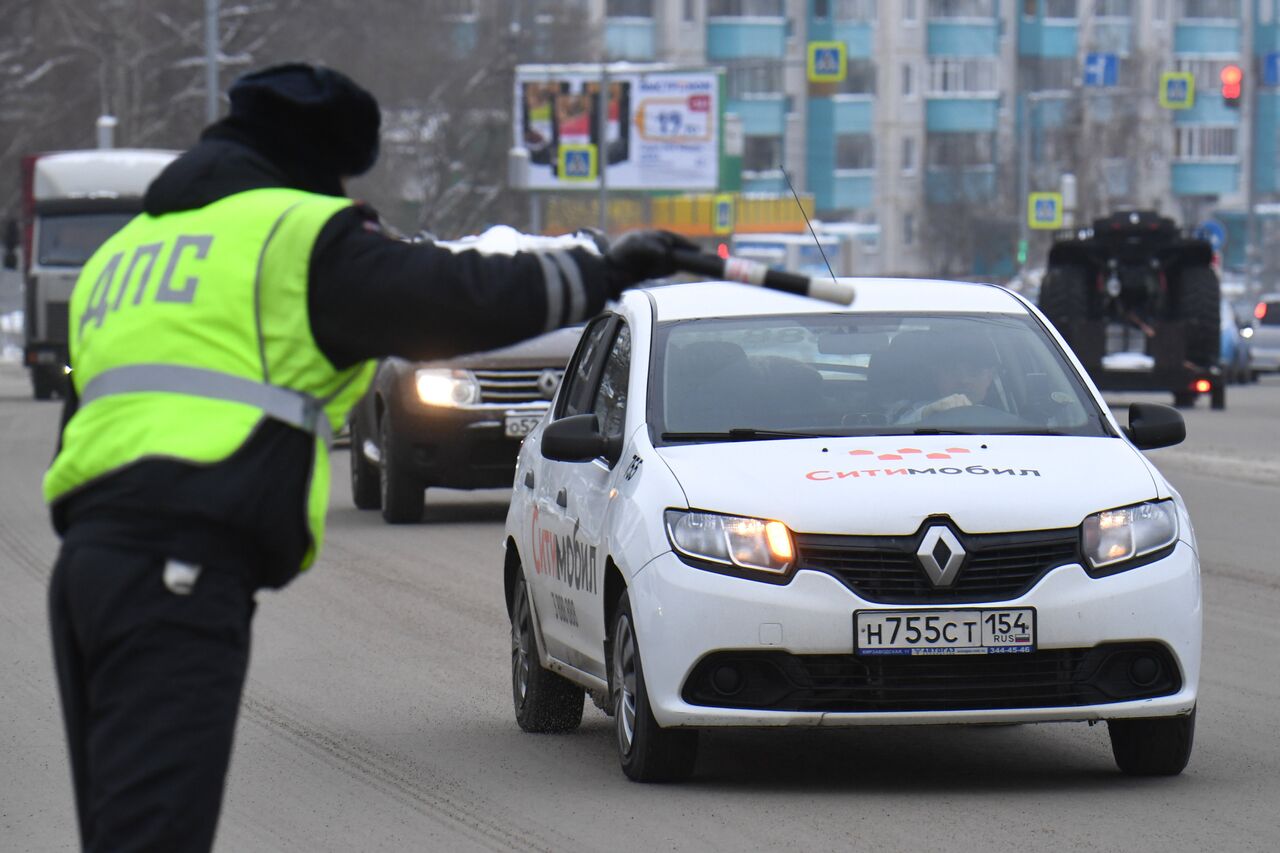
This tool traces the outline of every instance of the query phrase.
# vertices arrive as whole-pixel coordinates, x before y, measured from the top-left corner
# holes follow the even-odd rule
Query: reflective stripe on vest
[[[119,394],[151,392],[175,393],[246,404],[262,410],[267,416],[298,428],[322,439],[327,447],[332,444],[333,432],[323,409],[326,401],[295,390],[263,383],[212,370],[174,365],[141,364],[118,367],[97,375],[88,383],[79,399],[82,406],[102,397]]]

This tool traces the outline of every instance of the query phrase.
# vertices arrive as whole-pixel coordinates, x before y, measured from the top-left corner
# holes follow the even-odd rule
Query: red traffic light
[[[1242,92],[1243,72],[1239,65],[1230,64],[1223,67],[1220,73],[1221,91],[1224,103],[1230,106],[1237,106]]]

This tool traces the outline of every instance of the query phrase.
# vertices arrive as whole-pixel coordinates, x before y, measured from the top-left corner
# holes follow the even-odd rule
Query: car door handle
[[[524,478],[524,485],[526,488],[533,489],[535,484],[535,479],[532,471],[527,471]]]
[[[567,493],[566,489],[562,488],[558,492],[556,498],[556,503],[563,508],[567,508]]]

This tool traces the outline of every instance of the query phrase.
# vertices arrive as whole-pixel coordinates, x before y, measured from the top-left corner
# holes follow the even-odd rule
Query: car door
[[[601,456],[589,462],[565,464],[561,487],[566,495],[563,510],[570,525],[575,565],[581,567],[581,584],[576,580],[565,593],[577,618],[568,632],[575,653],[588,661],[582,668],[602,678],[607,677],[603,649],[606,628],[602,603],[604,563],[609,551],[605,530],[613,494],[625,465],[618,464],[618,460]],[[626,423],[629,375],[631,363],[631,329],[625,321],[619,320],[611,334],[603,364],[595,380],[590,411],[597,416],[602,432],[622,445]]]
[[[577,516],[570,512],[569,492],[576,467],[595,464],[559,462],[539,455],[534,473],[534,504],[529,526],[533,598],[546,649],[551,656],[572,666],[600,675],[598,664],[581,653],[577,637],[583,616],[578,601],[590,596],[591,585],[597,586],[595,595],[600,595],[601,569],[597,550],[593,577],[592,554],[584,541],[577,537],[579,525]],[[592,411],[600,378],[619,320],[615,314],[600,316],[588,326],[566,371],[562,387],[553,407],[552,421]]]

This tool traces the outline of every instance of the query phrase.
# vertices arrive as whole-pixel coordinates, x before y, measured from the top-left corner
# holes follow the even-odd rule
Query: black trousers
[[[248,660],[254,587],[236,567],[204,566],[188,594],[176,594],[164,583],[165,558],[154,554],[69,539],[58,556],[50,584],[50,617],[54,654],[66,728],[82,847],[89,851],[206,851],[212,848]]]

